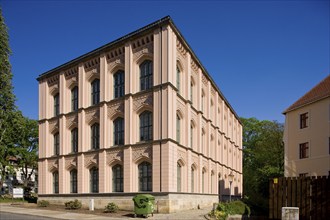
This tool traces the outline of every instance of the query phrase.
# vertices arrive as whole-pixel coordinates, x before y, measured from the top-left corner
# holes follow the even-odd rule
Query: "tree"
[[[32,174],[37,170],[38,166],[38,125],[37,121],[21,116],[20,128],[21,132],[20,133],[20,139],[17,144],[16,149],[16,156],[18,164],[18,168],[22,171],[23,177],[23,182],[24,188],[27,188],[29,183],[31,179]]]
[[[17,137],[16,123],[18,122],[18,118],[17,109],[15,105],[15,95],[13,94],[12,79],[11,66],[9,61],[9,57],[11,52],[9,45],[9,38],[6,25],[3,17],[1,7],[0,9],[0,189],[3,185],[3,181],[7,176],[6,169],[10,170],[11,165],[8,160],[10,156],[14,156],[14,148]]]
[[[243,176],[244,180],[243,187],[246,202],[250,205],[253,211],[258,214],[268,214],[269,183],[268,183],[270,178],[281,177],[284,173],[284,145],[282,140],[284,127],[283,125],[275,121],[260,121],[255,118],[241,118],[243,125]]]

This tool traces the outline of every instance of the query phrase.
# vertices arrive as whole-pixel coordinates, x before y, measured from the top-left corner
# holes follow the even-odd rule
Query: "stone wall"
[[[162,213],[172,213],[180,211],[202,208],[208,207],[212,207],[212,204],[218,202],[218,195],[200,194],[190,194],[186,193],[182,194],[178,193],[159,193],[155,194],[153,193],[149,193],[155,196],[155,212]],[[57,196],[49,195],[40,195],[38,200],[48,200],[51,204],[64,205],[65,202],[72,200],[77,199],[82,202],[83,208],[88,208],[90,200],[94,198],[94,205],[95,209],[103,209],[109,202],[113,202],[117,204],[121,210],[125,210],[134,211],[134,204],[132,198],[137,194],[121,195],[99,194],[93,194],[89,195],[85,194],[78,194],[74,196],[70,195],[55,195]]]

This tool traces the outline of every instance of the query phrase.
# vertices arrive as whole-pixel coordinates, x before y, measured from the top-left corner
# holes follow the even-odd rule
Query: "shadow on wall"
[[[230,199],[230,188],[225,188],[225,181],[223,180],[221,180],[217,183],[219,183],[218,188],[220,193],[219,196],[219,201],[229,201]],[[232,200],[237,200],[242,198],[241,194],[239,194],[239,188],[237,187],[233,187],[231,193]]]

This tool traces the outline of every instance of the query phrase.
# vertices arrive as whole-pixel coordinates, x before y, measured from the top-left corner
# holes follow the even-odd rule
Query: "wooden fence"
[[[281,211],[282,207],[299,207],[299,219],[328,219],[330,216],[330,180],[329,176],[322,176],[318,177],[307,177],[287,178],[283,177],[270,180],[269,185],[269,219],[281,219]]]

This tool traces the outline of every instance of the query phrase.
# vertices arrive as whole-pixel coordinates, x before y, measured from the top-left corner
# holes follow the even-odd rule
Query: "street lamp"
[[[231,189],[234,176],[232,172],[232,170],[228,176],[228,178],[230,185],[230,189],[229,200],[231,203]]]

